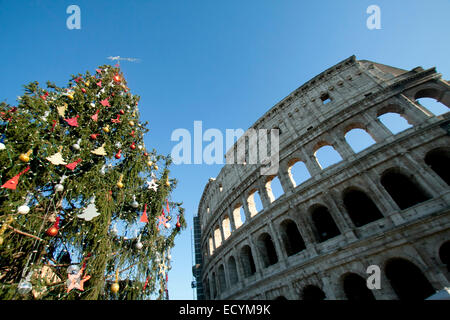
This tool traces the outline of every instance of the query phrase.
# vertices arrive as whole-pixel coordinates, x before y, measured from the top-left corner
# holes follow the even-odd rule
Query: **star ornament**
[[[91,276],[90,275],[86,276],[82,276],[82,274],[84,270],[82,268],[78,273],[74,274],[69,274],[68,277],[68,284],[67,293],[68,293],[73,289],[77,289],[81,291],[84,291],[84,282],[88,281],[89,280]]]
[[[153,179],[150,181],[145,182],[147,183],[149,191],[150,190],[152,190],[156,192],[158,187],[158,186],[155,180]]]
[[[168,228],[167,224],[166,224],[168,220],[164,215],[164,213],[161,214],[161,215],[157,217],[158,219],[158,223],[157,228],[158,232],[160,230],[159,227],[161,224],[165,226],[164,227]]]

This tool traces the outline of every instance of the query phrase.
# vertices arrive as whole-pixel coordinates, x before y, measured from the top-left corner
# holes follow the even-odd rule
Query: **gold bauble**
[[[156,165],[155,164],[154,168],[157,172],[158,169],[158,166]]]
[[[103,130],[105,133],[109,133],[110,132],[109,125],[107,125],[107,126],[103,128]]]
[[[73,100],[74,98],[72,94],[68,94],[67,96],[68,96],[70,100]]]
[[[134,126],[134,122],[133,121],[129,121],[129,125],[132,126]]]
[[[153,162],[152,161],[148,161],[147,164],[148,166],[152,166],[153,164]]]
[[[116,293],[118,292],[120,287],[119,285],[120,284],[116,282],[112,284],[111,287],[111,292],[115,294]]]
[[[124,186],[125,185],[121,182],[118,182],[117,185],[118,188],[123,188]]]
[[[165,183],[166,185],[167,186],[169,187],[170,185],[170,183],[167,179]]]

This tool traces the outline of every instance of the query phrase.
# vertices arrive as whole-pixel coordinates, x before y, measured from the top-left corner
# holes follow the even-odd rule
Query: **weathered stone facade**
[[[357,60],[352,56],[318,75],[297,89],[262,116],[252,127],[256,129],[280,128],[280,166],[278,174],[284,193],[277,200],[273,198],[270,186],[271,177],[260,175],[259,165],[225,165],[218,176],[207,183],[200,202],[198,216],[201,224],[202,280],[206,299],[273,299],[281,297],[289,299],[392,299],[414,297],[422,298],[449,285],[450,191],[449,185],[450,133],[450,112],[437,117],[417,102],[418,98],[431,97],[450,108],[450,86],[434,68],[426,70],[420,67],[407,71],[364,60]],[[356,154],[345,139],[345,133],[358,127],[369,133],[376,143]],[[395,135],[381,123],[378,117],[389,112],[401,114],[412,127]],[[323,170],[317,161],[315,152],[324,145],[333,146],[343,160]],[[366,284],[368,265],[379,265],[381,272],[381,289],[368,290]],[[304,163],[311,177],[297,186],[292,178],[290,168],[299,160]],[[259,212],[255,212],[251,197],[256,190],[259,194],[264,208]],[[245,222],[240,221],[239,210],[242,206],[245,213]],[[405,281],[405,277],[415,282],[413,291]]]

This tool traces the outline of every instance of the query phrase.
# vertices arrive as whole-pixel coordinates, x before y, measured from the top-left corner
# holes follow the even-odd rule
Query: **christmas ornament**
[[[97,209],[95,205],[95,195],[90,201],[89,205],[84,209],[82,214],[81,214],[76,217],[84,219],[86,221],[90,221],[97,216],[101,214],[97,211]]]
[[[148,221],[147,212],[146,214],[147,208],[147,204],[144,205],[144,210],[142,215],[140,219],[140,223],[141,222],[147,223]]]
[[[168,229],[171,226],[169,225],[168,227],[167,221],[168,221],[164,214],[164,212],[162,212],[160,216],[157,216],[158,220],[157,230],[159,231],[160,230],[159,227],[161,224]]]
[[[91,139],[96,140],[99,134],[99,133],[95,134],[91,134],[90,137]]]
[[[123,150],[119,150],[117,154],[116,152],[115,158],[117,159],[120,159],[121,157],[121,151]]]
[[[83,88],[80,90],[84,93],[86,93],[86,89],[84,88]]]
[[[46,231],[46,234],[52,237],[56,236],[58,234],[59,228],[59,224],[60,218],[59,215],[56,219],[55,223]]]
[[[103,143],[102,146],[90,152],[93,154],[102,156],[106,156],[107,154],[104,148],[105,147],[105,143]]]
[[[21,295],[25,295],[32,291],[32,285],[29,280],[21,280],[18,285],[17,290],[17,292]]]
[[[179,215],[177,215],[177,220],[176,227],[178,230],[178,232],[181,227],[181,225],[179,219]]]
[[[118,114],[116,118],[117,119],[111,119],[111,122],[114,123],[120,123],[121,122],[120,119],[120,114]]]
[[[153,164],[153,161],[149,160],[147,163],[147,164],[150,168]]]
[[[170,187],[170,181],[169,183],[168,179],[166,179],[165,184],[167,187]]]
[[[100,81],[95,84],[100,87],[102,86],[102,81]]]
[[[133,203],[132,201],[131,206],[134,208],[138,208],[139,204],[136,200],[136,198],[134,194],[133,196]]]
[[[71,273],[68,274],[68,279],[66,283],[67,287],[67,293],[68,293],[73,289],[77,289],[81,291],[84,291],[84,283],[89,280],[91,276],[90,275],[86,276],[83,276],[84,266],[78,271],[79,272],[73,274]]]
[[[55,154],[46,158],[49,161],[53,164],[56,165],[64,165],[68,164],[63,160],[61,153],[63,147],[61,145],[59,148],[59,151]]]
[[[4,136],[2,136],[2,138],[0,140],[0,150],[5,150],[6,148],[6,146],[4,144]]]
[[[133,151],[136,147],[134,142],[133,142],[130,147]]]
[[[19,156],[19,160],[20,160],[25,163],[30,161],[30,156],[32,152],[32,149],[29,150],[25,153],[24,153]]]
[[[128,122],[130,126],[134,126],[135,122],[134,124],[134,121],[130,121]]]
[[[119,283],[119,271],[117,268],[115,277],[115,281],[111,286],[111,292],[115,294],[119,291],[120,287],[118,281]]]
[[[4,184],[1,186],[4,188],[13,189],[11,190],[16,190],[16,189],[20,176],[30,170],[30,169],[29,165],[28,167],[18,174],[9,180]]]
[[[117,183],[117,187],[119,188],[123,188],[124,186],[124,184],[122,182],[123,178],[123,174],[121,174],[119,178],[119,181]]]
[[[76,116],[72,118],[64,119],[70,126],[78,127],[78,123],[77,121],[79,117],[79,115]]]
[[[109,125],[106,125],[106,126],[101,129],[106,133],[109,133],[110,132]]]
[[[117,74],[113,77],[114,81],[119,82],[121,81],[119,80],[121,80],[119,75]]]
[[[120,142],[117,142],[115,145],[116,148],[120,149],[122,146]]]
[[[100,105],[101,104],[106,107],[110,107],[110,105],[108,100],[107,98],[105,99],[100,101]]]
[[[81,139],[78,139],[76,143],[72,145],[72,147],[73,149],[78,151],[79,149],[80,151],[81,146],[80,148]]]
[[[78,272],[79,274],[80,268],[78,265],[70,265],[67,269],[67,273],[73,275],[77,274]]]
[[[76,169],[74,168],[83,160],[80,158],[75,161],[71,163],[66,165],[67,168],[71,170],[72,170]]]
[[[143,245],[141,241],[140,242],[141,236],[140,234],[137,241],[137,243],[135,245],[136,249],[141,250],[143,247]]]
[[[159,168],[155,163],[154,168],[156,170],[156,172]]]
[[[155,180],[156,179],[152,179],[149,183],[149,181],[146,182],[148,186],[148,189],[150,189],[156,192],[157,190],[158,185],[157,184]]]
[[[91,119],[96,122],[98,121],[98,114],[100,111],[101,110],[97,110],[95,114],[91,116]]]
[[[86,81],[85,83],[84,81],[84,85],[88,87],[89,87],[90,82],[88,81]]]
[[[100,171],[101,174],[104,175],[106,174],[105,170],[106,166],[104,165],[103,165]]]
[[[32,195],[31,193],[28,193],[26,197],[25,202],[23,205],[19,206],[17,212],[20,214],[28,214],[30,210],[29,203],[31,201]]]
[[[118,112],[122,115],[126,114],[124,113],[126,112],[122,109]]]

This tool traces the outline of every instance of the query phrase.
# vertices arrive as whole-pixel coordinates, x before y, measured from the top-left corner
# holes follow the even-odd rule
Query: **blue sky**
[[[194,120],[203,120],[203,129],[248,128],[271,107],[299,86],[327,68],[354,54],[359,59],[366,59],[409,70],[417,66],[426,68],[435,67],[448,80],[450,74],[448,20],[450,0],[418,1],[383,1],[379,0],[309,1],[184,1],[176,0],[142,1],[19,1],[0,0],[0,73],[0,100],[15,104],[16,97],[23,93],[22,85],[35,80],[43,84],[49,80],[65,86],[71,74],[94,71],[97,66],[109,63],[108,56],[136,57],[142,60],[138,63],[123,62],[121,66],[132,92],[141,96],[140,109],[142,120],[149,121],[150,131],[145,139],[147,148],[156,148],[161,154],[169,154],[176,143],[170,141],[171,132],[179,127],[192,131]],[[173,267],[169,275],[169,291],[171,299],[192,299],[191,278],[191,224],[207,179],[218,175],[221,165],[174,165],[171,175],[180,180],[173,199],[184,202],[189,228],[176,240],[176,246],[172,252]],[[66,8],[73,3],[81,8],[81,30],[69,30],[66,26]],[[367,6],[377,4],[381,9],[381,30],[370,30],[366,28]]]

